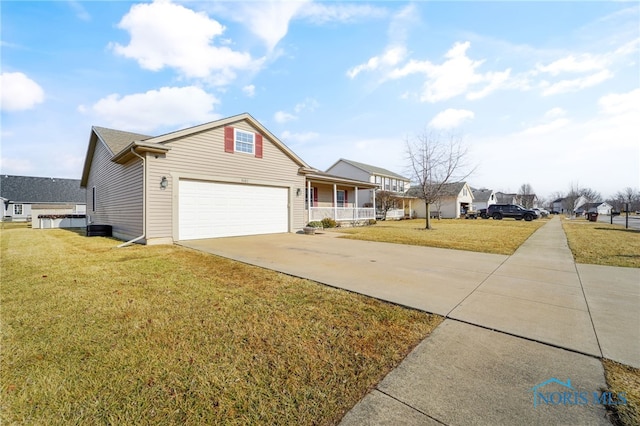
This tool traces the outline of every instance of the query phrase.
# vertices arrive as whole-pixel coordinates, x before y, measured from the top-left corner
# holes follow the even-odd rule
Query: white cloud
[[[520,136],[539,135],[548,134],[558,130],[563,127],[569,124],[569,120],[565,118],[559,118],[550,122],[534,126],[527,129],[519,133]]]
[[[601,57],[596,57],[589,54],[583,54],[578,56],[570,55],[555,61],[547,65],[536,64],[536,70],[548,73],[554,76],[567,72],[574,73],[584,73],[602,69],[606,67],[608,61]]]
[[[619,94],[611,94],[603,96],[599,99],[598,103],[602,112],[608,115],[634,113],[636,117],[640,117],[640,89],[636,89],[630,92]]]
[[[8,158],[5,156],[0,157],[0,169],[3,174],[22,175],[28,174],[34,172],[35,170],[34,164],[28,159],[20,158]]]
[[[158,90],[151,90],[145,93],[140,93],[123,96],[112,94],[100,100],[89,108],[83,106],[79,107],[80,112],[91,112],[107,122],[109,126],[128,131],[147,132],[160,128],[175,127],[183,127],[210,121],[220,117],[213,112],[214,105],[219,102],[214,96],[197,87],[190,86],[186,87],[164,87]]]
[[[289,121],[296,120],[297,116],[294,115],[283,111],[278,111],[274,114],[274,118],[276,122],[281,124]]]
[[[591,75],[570,80],[563,80],[552,84],[545,81],[540,84],[543,89],[542,95],[545,96],[553,95],[570,92],[574,92],[583,89],[597,85],[613,77],[613,74],[608,70],[603,70]]]
[[[225,29],[218,21],[209,18],[205,13],[197,13],[180,5],[164,1],[158,1],[148,4],[139,4],[132,6],[129,12],[121,20],[118,27],[129,32],[131,39],[127,47],[116,43],[109,44],[115,53],[136,60],[142,68],[154,71],[167,67],[175,68],[187,77],[202,78],[213,77],[212,84],[224,85],[235,78],[235,70],[254,69],[260,66],[261,61],[254,61],[248,53],[234,51],[226,46],[215,46],[211,44],[214,38],[222,35]]]
[[[353,22],[358,19],[377,18],[387,15],[386,9],[367,5],[324,3],[317,3],[310,0],[287,1],[277,0],[265,0],[263,1],[241,2],[222,2],[210,3],[200,6],[220,16],[224,16],[245,26],[251,32],[263,41],[269,52],[273,51],[281,40],[286,37],[291,22],[295,20],[304,20],[320,26],[330,22],[347,23]]]
[[[566,111],[563,109],[559,107],[555,107],[545,113],[545,118],[553,119],[556,118],[563,117],[566,115]]]
[[[323,24],[329,22],[336,22],[349,23],[362,18],[380,18],[386,16],[387,12],[384,8],[376,7],[369,5],[361,5],[353,3],[349,4],[342,4],[327,2],[310,2],[298,11],[300,18],[306,19],[317,24]]]
[[[242,5],[242,13],[240,14],[243,18],[241,22],[246,22],[248,25],[248,29],[264,41],[269,51],[273,50],[280,40],[285,37],[288,31],[289,23],[300,9],[307,7],[308,3],[305,1],[260,1],[262,2],[238,3]]]
[[[67,3],[75,13],[78,18],[84,21],[89,21],[91,20],[91,16],[84,7],[79,1],[71,0],[69,0]]]
[[[319,138],[319,134],[314,132],[295,133],[288,131],[284,131],[281,135],[281,139],[286,143],[305,143],[311,140]]]
[[[475,116],[474,112],[467,110],[457,109],[453,109],[449,108],[439,113],[429,122],[429,126],[436,129],[451,129],[460,126],[465,120],[473,119]]]
[[[242,88],[243,93],[249,97],[253,97],[255,94],[255,86],[253,85],[247,85]]]
[[[294,107],[294,111],[297,113],[302,113],[300,112],[306,111],[313,112],[319,105],[319,104],[315,99],[311,98],[306,98],[304,101],[299,103]]]
[[[320,105],[315,99],[311,98],[306,98],[301,102],[295,105],[294,110],[295,114],[299,114],[306,111],[312,112]],[[294,120],[298,120],[298,115],[291,114],[285,111],[278,111],[274,114],[274,118],[276,122],[282,124]]]
[[[456,43],[445,55],[446,61],[439,65],[434,65],[430,63],[425,64],[426,73],[428,78],[424,85],[424,90],[420,99],[432,103],[448,99],[464,93],[473,85],[482,82],[485,78],[480,74],[476,73],[476,69],[485,61],[479,60],[473,60],[466,56],[466,52],[470,45],[469,41],[464,43]]]
[[[19,111],[32,109],[36,105],[44,101],[44,90],[34,81],[21,72],[8,72],[0,74],[0,103],[2,111]]]
[[[499,72],[478,73],[477,69],[483,64],[485,60],[471,60],[466,53],[470,46],[470,42],[456,42],[445,55],[445,61],[440,64],[435,64],[427,60],[421,61],[412,59],[403,66],[392,70],[387,74],[386,78],[395,79],[403,78],[413,74],[424,74],[426,78],[419,101],[433,103],[445,100],[467,93],[466,97],[470,100],[479,99],[500,88],[506,86],[510,76],[511,69]],[[471,88],[483,85],[479,89],[470,92]]]
[[[359,74],[364,71],[374,71],[382,68],[382,69],[395,66],[401,62],[406,57],[406,48],[403,46],[391,46],[384,51],[381,55],[372,57],[365,63],[355,66],[348,70],[346,74],[349,78],[354,79]]]

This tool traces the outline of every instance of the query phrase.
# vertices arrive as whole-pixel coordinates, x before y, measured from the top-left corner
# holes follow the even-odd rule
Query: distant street
[[[630,214],[628,220],[629,225],[629,229],[640,230],[640,216],[634,214]],[[613,217],[613,223],[619,225],[625,226],[626,217],[625,214],[621,214],[621,215]],[[611,220],[610,216],[606,215],[598,215],[598,221],[609,224]]]

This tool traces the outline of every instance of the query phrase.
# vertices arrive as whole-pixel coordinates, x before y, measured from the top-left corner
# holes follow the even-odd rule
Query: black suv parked
[[[486,218],[492,217],[493,219],[500,220],[504,218],[513,218],[517,220],[523,219],[526,221],[530,221],[538,218],[538,216],[534,210],[528,210],[521,206],[512,204],[494,204],[487,207]]]

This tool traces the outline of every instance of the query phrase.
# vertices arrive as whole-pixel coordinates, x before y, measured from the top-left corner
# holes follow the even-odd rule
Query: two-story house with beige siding
[[[154,137],[140,134],[98,127],[92,128],[81,181],[87,195],[87,219],[90,224],[111,225],[114,236],[126,241],[151,244],[193,239],[275,233],[296,232],[313,218],[309,198],[313,199],[312,187],[326,187],[333,195],[325,201],[329,208],[322,216],[345,220],[335,216],[364,219],[373,218],[373,212],[355,207],[355,194],[359,188],[373,188],[374,184],[329,175],[312,168],[249,114],[247,113]]]
[[[407,216],[410,210],[408,200],[406,203],[403,199],[404,193],[410,189],[410,179],[383,168],[363,163],[345,159],[340,159],[325,171],[330,174],[372,183],[377,187],[370,189],[360,189],[358,192],[358,207],[376,206],[376,191],[386,191],[397,195],[396,207],[391,209],[385,214],[388,219],[395,218],[401,218]]]

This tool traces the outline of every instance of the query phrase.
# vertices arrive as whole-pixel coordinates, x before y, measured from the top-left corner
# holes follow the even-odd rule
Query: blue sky
[[[468,180],[472,186],[515,192],[526,182],[542,197],[577,186],[593,188],[607,197],[626,187],[640,188],[640,7],[638,2],[365,2],[310,1],[258,2],[92,2],[67,1],[49,2],[5,1],[1,2],[1,172],[7,174],[80,178],[91,125],[156,135],[244,112],[254,116],[309,164],[323,171],[341,157],[367,163],[409,175],[405,144],[419,135],[461,138],[469,149],[468,160],[478,168]]]

